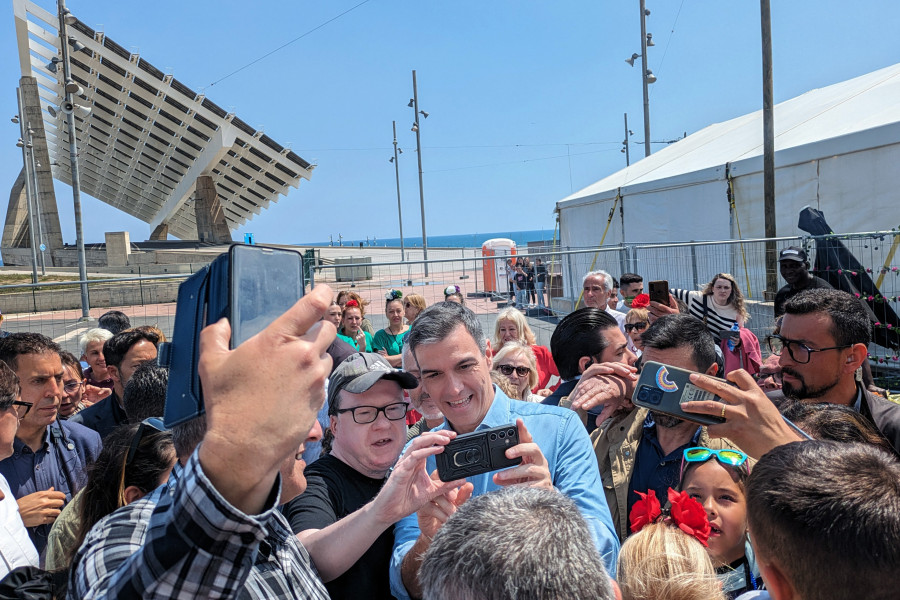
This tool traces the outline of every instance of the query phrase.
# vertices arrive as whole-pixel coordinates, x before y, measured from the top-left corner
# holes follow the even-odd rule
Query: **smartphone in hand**
[[[705,425],[711,425],[726,422],[722,417],[686,412],[680,408],[682,403],[693,401],[722,400],[714,394],[698,387],[690,382],[691,371],[651,361],[644,364],[632,398],[633,404],[658,412]]]

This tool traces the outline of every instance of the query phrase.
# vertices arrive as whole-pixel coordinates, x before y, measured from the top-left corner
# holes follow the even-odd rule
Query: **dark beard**
[[[651,411],[654,421],[658,427],[669,429],[676,427],[684,422],[683,420],[673,416],[653,411]]]
[[[837,381],[829,385],[816,388],[809,388],[799,374],[791,368],[787,367],[782,369],[782,374],[788,374],[800,380],[800,387],[796,387],[787,381],[782,380],[782,393],[786,396],[798,400],[803,400],[820,398],[832,389],[837,383]]]

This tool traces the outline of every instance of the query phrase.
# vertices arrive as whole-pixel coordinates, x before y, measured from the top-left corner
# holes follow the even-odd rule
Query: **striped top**
[[[710,295],[707,300],[706,324],[707,328],[713,336],[717,344],[721,341],[719,331],[731,329],[733,324],[738,321],[739,317],[737,310],[731,306],[723,307],[716,305]],[[704,321],[703,295],[697,291],[678,289],[672,289],[670,293],[687,305],[689,314]]]

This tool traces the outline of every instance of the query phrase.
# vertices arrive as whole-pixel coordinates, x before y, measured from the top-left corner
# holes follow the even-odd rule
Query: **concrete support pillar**
[[[160,241],[166,241],[168,236],[168,224],[165,222],[163,222],[158,225],[154,229],[150,236],[149,240]]]
[[[10,194],[8,209],[4,226],[2,241],[2,248],[30,248],[27,214],[27,198],[25,188],[25,171],[23,166],[13,185]],[[17,264],[8,260],[4,252],[3,259],[4,264]]]
[[[232,242],[231,232],[226,221],[223,209],[217,195],[214,182],[210,176],[201,176],[196,179],[195,204],[195,216],[198,232],[198,239],[202,242],[208,242],[218,244],[227,244]]]
[[[105,232],[106,246],[107,266],[127,266],[131,251],[130,244],[130,236],[128,231],[121,232]]]

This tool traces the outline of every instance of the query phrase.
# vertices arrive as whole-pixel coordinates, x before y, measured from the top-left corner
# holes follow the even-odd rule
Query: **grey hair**
[[[481,323],[470,309],[453,302],[438,302],[421,312],[413,323],[405,344],[409,346],[414,357],[418,346],[438,343],[447,338],[459,325],[463,325],[479,347],[481,353],[486,354],[486,340]]]
[[[424,557],[419,574],[425,600],[543,600],[578,598],[614,599],[614,591],[585,521],[572,499],[554,490],[517,487],[508,487],[470,499],[461,506],[438,531]]]
[[[401,368],[405,371],[409,371],[409,368],[414,365],[409,364],[413,359],[412,352],[409,343],[404,343],[401,353],[401,362],[402,360]]]
[[[82,356],[85,352],[88,344],[98,341],[104,343],[114,335],[108,330],[100,328],[90,328],[79,338],[79,345]]]
[[[604,287],[607,292],[611,292],[613,288],[613,279],[611,275],[607,272],[603,270],[595,270],[587,273],[583,278],[582,286],[586,282],[588,278],[593,277],[598,277],[602,278]]]

